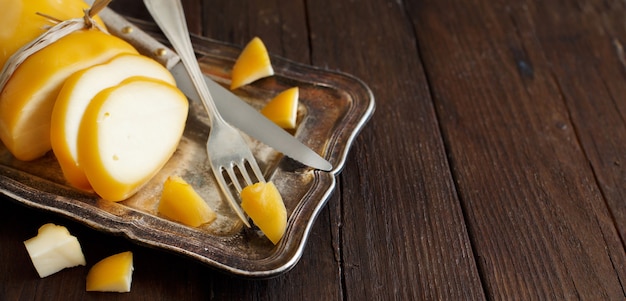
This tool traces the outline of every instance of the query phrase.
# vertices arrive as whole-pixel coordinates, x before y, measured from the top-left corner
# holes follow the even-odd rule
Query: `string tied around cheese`
[[[4,65],[0,74],[0,93],[12,75],[21,64],[32,55],[40,50],[62,38],[74,32],[87,29],[88,30],[94,29],[106,32],[106,29],[99,25],[93,18],[112,1],[110,0],[95,0],[91,7],[84,10],[84,16],[63,21],[57,19],[51,16],[46,15],[42,13],[37,14],[52,21],[57,24],[47,29],[44,33],[20,48],[12,55],[9,58]]]

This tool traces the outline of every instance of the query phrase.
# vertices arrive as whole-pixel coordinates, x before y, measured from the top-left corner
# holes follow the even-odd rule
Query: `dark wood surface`
[[[241,46],[254,36],[261,37],[272,54],[313,66],[350,73],[367,83],[376,97],[376,112],[354,143],[344,169],[338,178],[339,185],[315,224],[301,260],[291,272],[268,280],[240,279],[217,272],[188,259],[153,249],[143,248],[123,238],[103,234],[50,213],[23,207],[3,196],[0,201],[0,300],[491,300],[626,300],[626,57],[624,53],[626,4],[622,1],[573,0],[361,1],[333,0],[301,1],[286,0],[264,1],[184,1],[191,32]],[[40,280],[22,244],[43,224],[50,221],[61,223],[82,239],[83,249],[97,259],[118,251],[132,250],[136,254],[132,292],[124,294],[86,293],[83,285],[87,268],[68,269]],[[151,20],[139,0],[117,0],[111,5],[120,13]]]

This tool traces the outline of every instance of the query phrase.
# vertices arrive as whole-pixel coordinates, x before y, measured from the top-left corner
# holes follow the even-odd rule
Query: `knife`
[[[328,161],[271,121],[230,91],[205,75],[204,78],[218,110],[225,121],[254,138],[293,159],[308,166],[325,171],[330,171],[333,167]],[[190,100],[199,101],[199,96],[194,87],[188,74],[179,58],[174,52],[109,8],[105,8],[98,14],[105,23],[110,33],[119,37],[132,44],[139,52],[156,60],[170,70],[176,81],[178,87]]]

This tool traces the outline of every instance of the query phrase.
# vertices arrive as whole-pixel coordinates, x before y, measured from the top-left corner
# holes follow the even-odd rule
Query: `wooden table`
[[[289,273],[267,280],[240,279],[212,270],[189,259],[137,245],[126,239],[104,234],[50,213],[29,209],[2,197],[0,201],[0,300],[457,300],[624,300],[626,296],[626,53],[626,4],[622,1],[467,0],[407,1],[286,0],[274,1],[184,1],[192,33],[242,46],[255,35],[263,39],[271,53],[297,62],[352,74],[367,83],[376,97],[376,112],[353,146],[334,193],[317,220],[300,261]],[[85,268],[68,269],[42,280],[37,276],[22,245],[43,222],[63,223],[82,239],[85,251],[100,257],[131,249],[137,257],[132,292],[124,294],[84,292]],[[150,20],[140,1],[120,0],[110,5],[123,14]]]

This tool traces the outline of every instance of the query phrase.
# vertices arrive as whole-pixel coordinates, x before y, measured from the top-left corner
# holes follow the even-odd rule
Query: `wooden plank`
[[[626,239],[626,177],[624,165],[626,158],[626,104],[622,97],[626,94],[626,87],[623,83],[626,78],[626,62],[623,43],[626,43],[626,29],[623,25],[623,14],[626,10],[625,2],[617,1],[577,1],[569,11],[562,16],[558,14],[550,18],[542,16],[552,8],[549,3],[538,3],[533,7],[528,8],[537,11],[533,24],[547,29],[537,33],[537,37],[545,49],[547,59],[553,62],[553,67],[560,74],[571,74],[572,76],[555,78],[569,111],[583,149],[591,165],[599,187],[610,209],[623,243]],[[598,24],[591,27],[587,24]],[[558,36],[567,38],[553,38]]]
[[[210,1],[210,5],[204,5],[203,18],[203,27],[205,36],[221,41],[232,43],[242,47],[256,36],[261,38],[272,55],[278,55],[300,63],[310,64],[307,25],[307,19],[303,1],[246,1],[240,2],[224,0]]]
[[[416,44],[416,38],[406,17],[402,6],[395,3],[380,1],[308,1],[307,8],[311,45],[311,57],[314,65],[350,73],[365,81],[372,89],[377,101],[377,109],[372,120],[358,139],[350,156],[346,167],[341,176],[341,236],[342,266],[347,300],[468,300],[484,298],[462,214],[455,192]]]
[[[574,89],[565,91],[560,83],[573,79],[576,70],[565,68],[567,58],[559,68],[558,60],[565,55],[585,56],[589,52],[563,47],[547,50],[554,43],[566,43],[576,37],[567,34],[590,35],[601,39],[593,21],[580,20],[580,12],[562,2],[527,1],[519,4],[478,0],[474,1],[425,1],[408,5],[419,39],[420,48],[454,171],[454,176],[463,204],[487,296],[496,299],[561,299],[622,300],[624,296],[624,251],[594,174],[587,163],[589,159],[580,143],[581,135],[576,129],[582,124],[596,121],[572,116],[572,102],[578,102]],[[576,82],[583,91],[606,90],[595,82]],[[596,46],[588,41],[581,44],[591,49]],[[563,19],[569,19],[568,24],[556,24]]]

